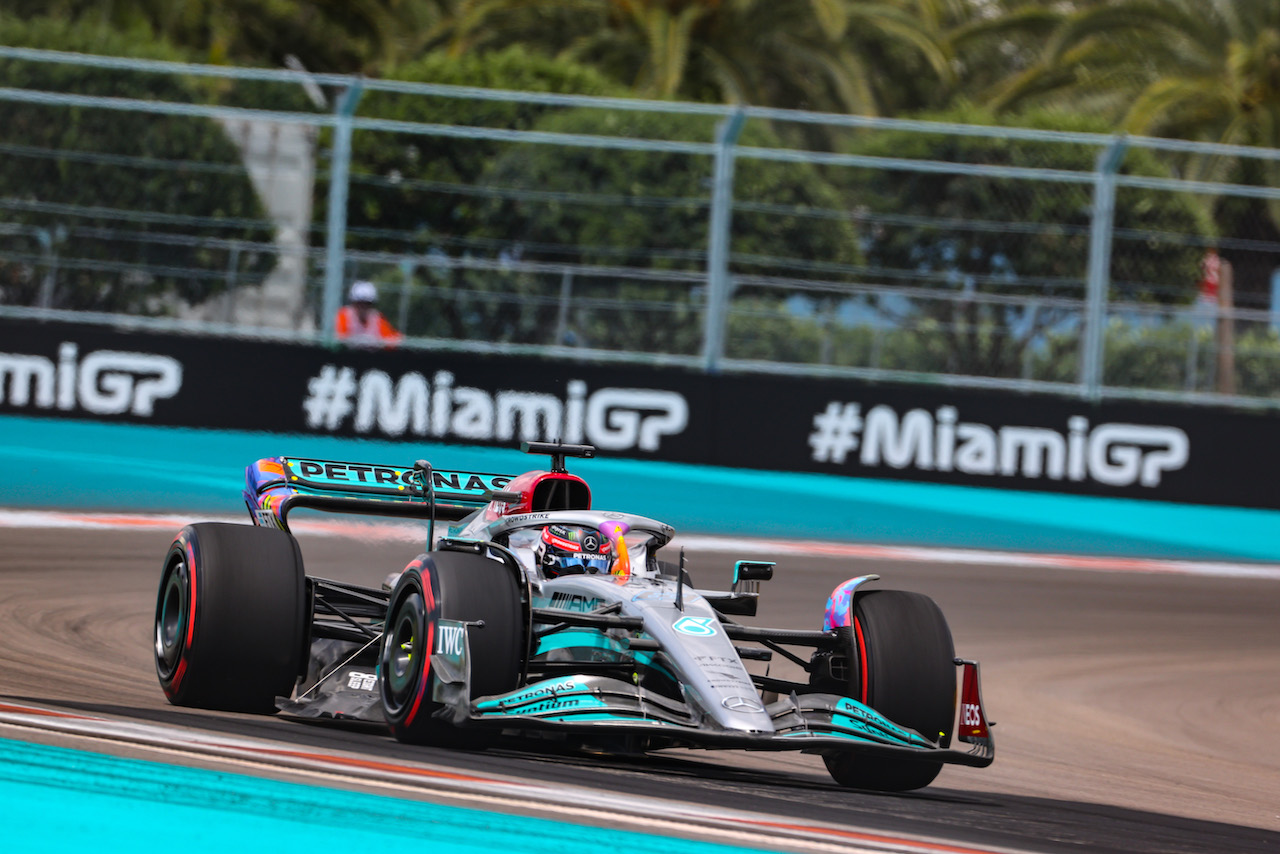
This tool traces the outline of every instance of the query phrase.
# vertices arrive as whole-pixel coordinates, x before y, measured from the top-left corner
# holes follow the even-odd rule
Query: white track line
[[[1280,581],[1280,565],[1206,561],[1197,561],[994,551],[967,549],[817,542],[805,541],[704,537],[695,536],[678,536],[673,544],[697,550],[722,551],[752,555],[786,555],[887,560],[891,561],[1010,566],[1112,572],[1134,572],[1223,577],[1250,578]]]
[[[69,713],[0,701],[0,731],[34,729],[71,737],[127,744],[168,755],[211,757],[248,770],[283,766],[329,786],[359,784],[399,797],[432,795],[483,809],[510,813],[514,803],[535,814],[641,832],[708,839],[731,845],[831,854],[996,854],[1014,849],[953,844],[914,835],[868,832],[750,812],[694,805],[645,796],[628,795],[571,785],[483,774],[470,774],[441,766],[293,747],[255,738],[228,737],[169,726]]]
[[[163,530],[175,533],[185,525],[197,522],[224,522],[248,524],[248,515],[226,516],[203,514],[150,514],[0,509],[0,528],[118,530]],[[290,517],[290,528],[296,532],[359,539],[375,536],[382,539],[405,540],[421,543],[425,540],[425,524],[382,521],[368,521],[346,518],[305,517],[299,518]]]
[[[1110,572],[1132,572],[1255,579],[1280,581],[1280,564],[1247,563],[1028,553],[964,549],[694,535],[679,535],[672,545],[698,551],[721,551],[747,556],[779,555],[974,565],[989,565]],[[166,530],[175,532],[184,525],[197,521],[245,521],[244,517],[211,517],[206,515],[95,513],[0,509],[0,528],[69,528],[111,530]],[[290,528],[300,533],[361,539],[375,538],[422,543],[425,525],[412,523],[331,518],[304,517],[290,520]]]

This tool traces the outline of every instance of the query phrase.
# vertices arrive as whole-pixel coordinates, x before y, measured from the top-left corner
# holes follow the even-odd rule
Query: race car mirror
[[[737,561],[734,566],[733,583],[732,590],[736,593],[759,593],[759,581],[772,580],[774,562]]]
[[[775,563],[769,562],[737,561],[734,568],[734,583],[741,581],[763,581],[772,579]]]

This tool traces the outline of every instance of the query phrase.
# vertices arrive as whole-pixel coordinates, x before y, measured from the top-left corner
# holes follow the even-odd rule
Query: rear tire
[[[865,704],[895,723],[910,728],[932,740],[948,741],[954,717],[956,688],[953,640],[944,616],[932,599],[920,593],[877,589],[856,595],[849,658],[848,696]],[[884,791],[906,791],[921,788],[932,782],[941,770],[941,763],[861,754],[848,750],[824,755],[826,766],[835,781],[846,787]]]
[[[443,706],[432,698],[435,682],[430,659],[434,650],[437,622],[441,619],[469,622],[483,621],[484,627],[467,627],[472,698],[504,693],[518,686],[526,643],[519,586],[509,567],[490,559],[459,552],[437,552],[423,557],[403,573],[391,595],[379,664],[379,682],[384,714],[396,740],[407,743],[478,748],[486,745],[485,733],[460,729],[435,715]]]
[[[282,530],[232,524],[204,523],[187,526],[178,534],[165,559],[155,610],[154,653],[158,679],[171,704],[232,711],[273,713],[277,695],[289,695],[298,676],[307,627],[305,576],[301,554],[292,535]]]

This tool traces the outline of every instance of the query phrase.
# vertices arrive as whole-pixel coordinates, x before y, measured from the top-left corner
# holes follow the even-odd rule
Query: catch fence
[[[756,108],[524,92],[0,48],[0,315],[128,321],[152,327],[331,341],[331,321],[351,280],[367,277],[380,287],[380,308],[415,347],[683,365],[706,371],[834,375],[1113,397],[1280,407],[1279,190],[1258,179],[1280,168],[1280,151],[1111,135],[868,118]],[[1232,299],[1213,300],[1214,273]]]

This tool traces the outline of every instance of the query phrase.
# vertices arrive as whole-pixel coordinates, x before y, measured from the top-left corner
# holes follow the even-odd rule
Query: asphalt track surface
[[[465,772],[557,781],[618,793],[657,797],[835,825],[855,832],[924,837],[964,848],[1050,852],[1280,852],[1280,580],[1239,578],[818,557],[784,557],[763,593],[759,625],[815,629],[828,591],[851,574],[880,573],[879,586],[921,591],[936,599],[949,619],[959,655],[982,661],[986,707],[996,726],[997,761],[990,769],[945,768],[935,784],[917,793],[893,795],[844,790],[833,784],[816,756],[676,751],[634,759],[497,750],[473,753],[401,746],[382,734],[169,706],[157,685],[149,646],[159,563],[173,532],[0,528],[0,701],[266,740],[301,749],[358,753],[376,760],[424,762]],[[413,544],[302,536],[308,574],[374,585],[417,553]],[[699,587],[726,583],[731,556],[691,551],[690,568]]]

